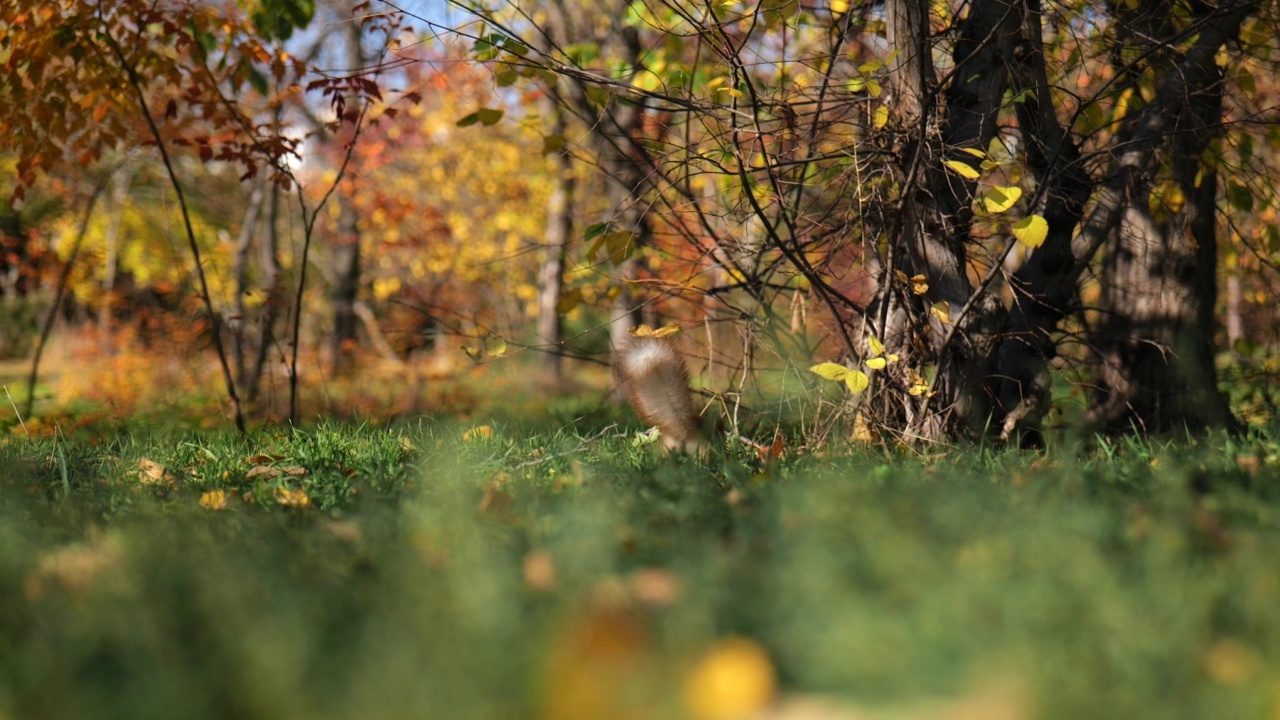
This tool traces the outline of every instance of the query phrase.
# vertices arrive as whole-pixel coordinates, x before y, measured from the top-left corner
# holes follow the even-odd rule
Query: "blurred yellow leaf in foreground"
[[[731,720],[750,717],[760,712],[774,700],[777,688],[774,668],[763,648],[753,640],[742,638],[728,638],[718,642],[709,649],[686,676],[683,695],[686,708],[692,716],[700,720]]]

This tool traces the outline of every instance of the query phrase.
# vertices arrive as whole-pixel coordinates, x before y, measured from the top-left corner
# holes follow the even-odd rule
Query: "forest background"
[[[239,3],[7,3],[0,24],[7,104],[0,116],[13,208],[4,216],[3,349],[12,378],[28,369],[34,393],[15,393],[28,416],[74,405],[124,414],[177,403],[202,422],[408,415],[480,402],[470,388],[520,387],[537,396],[600,390],[609,348],[637,324],[680,326],[708,405],[751,430],[799,421],[817,442],[831,435],[917,444],[982,438],[1037,444],[1045,430],[1161,432],[1267,422],[1273,403],[1277,227],[1274,4],[1257,2],[973,3],[635,2],[420,5],[275,0]]]

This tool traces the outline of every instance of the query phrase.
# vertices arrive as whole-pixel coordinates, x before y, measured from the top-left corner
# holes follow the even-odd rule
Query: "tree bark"
[[[343,374],[350,370],[353,360],[358,322],[355,306],[358,298],[361,271],[360,238],[357,213],[349,195],[340,192],[334,197],[340,208],[337,237],[331,254],[335,270],[335,281],[331,291],[333,318],[330,353],[331,371],[334,375]]]
[[[336,241],[332,256],[336,276],[331,292],[333,319],[330,352],[330,372],[336,376],[348,372],[353,364],[358,322],[356,307],[360,287],[361,261],[359,219],[353,196],[357,181],[355,167],[348,167],[348,176],[337,190],[334,197],[340,209]],[[362,49],[363,26],[351,18],[348,3],[343,7],[348,31],[344,39],[347,71],[355,74],[369,62]],[[351,97],[347,107],[355,107],[359,100]]]
[[[562,348],[563,336],[561,315],[558,309],[563,289],[563,275],[567,246],[573,231],[573,218],[575,183],[571,156],[565,151],[556,151],[552,159],[551,179],[552,189],[548,201],[545,251],[546,255],[539,274],[539,286],[537,331],[540,342],[547,348],[542,357],[543,372],[552,380],[559,381],[563,373],[563,359]],[[563,136],[567,125],[562,110],[552,104],[549,109],[553,118],[551,134]]]
[[[902,60],[892,81],[905,108],[898,120],[911,118],[917,105],[921,114],[906,153],[907,179],[916,178],[905,190],[898,241],[900,268],[890,262],[885,269],[924,274],[930,287],[924,301],[948,312],[935,314],[917,305],[915,320],[893,322],[882,319],[886,335],[890,326],[904,329],[902,335],[879,338],[915,366],[913,372],[923,374],[926,365],[937,363],[936,398],[924,397],[906,424],[909,439],[929,441],[978,435],[989,419],[990,401],[984,386],[995,370],[995,336],[1003,322],[1003,309],[988,288],[974,288],[966,272],[975,182],[947,169],[942,162],[953,159],[974,166],[978,161],[961,148],[984,150],[997,130],[997,119],[1008,84],[1007,62],[1017,41],[1023,10],[1008,0],[976,0],[962,24],[954,52],[955,67],[946,90],[945,114],[937,135],[928,130],[935,124],[929,95],[912,99],[911,94],[925,92],[932,71],[927,50],[928,26],[922,0],[892,0],[888,10],[891,44]],[[880,308],[896,307],[911,313],[910,304],[894,299],[893,275],[882,274]],[[911,349],[922,345],[929,351],[923,355]]]
[[[1218,388],[1213,358],[1214,305],[1217,296],[1216,273],[1217,248],[1216,227],[1217,172],[1201,165],[1201,157],[1220,122],[1222,109],[1221,70],[1212,63],[1202,85],[1188,98],[1172,139],[1173,179],[1187,200],[1180,211],[1160,207],[1154,214],[1147,201],[1150,192],[1134,195],[1107,245],[1107,257],[1102,273],[1101,320],[1094,333],[1096,395],[1090,418],[1108,432],[1137,431],[1159,433],[1185,429],[1192,432],[1234,425],[1226,399]]]
[[[1057,118],[1044,59],[1040,0],[1027,0],[1021,42],[1015,55],[1012,90],[1024,99],[1017,106],[1018,123],[1027,153],[1027,166],[1037,180],[1039,201],[1028,210],[1045,218],[1049,230],[1043,245],[1033,251],[1009,279],[1012,296],[1008,325],[1001,339],[994,393],[998,403],[993,424],[1000,440],[1030,444],[1039,443],[1040,423],[1050,404],[1051,377],[1049,363],[1057,354],[1054,336],[1062,319],[1078,305],[1078,277],[1073,272],[1072,238],[1093,188],[1076,143]]]
[[[1198,432],[1210,427],[1234,427],[1236,423],[1218,386],[1212,346],[1216,295],[1216,171],[1201,164],[1202,155],[1221,130],[1223,73],[1213,59],[1220,45],[1233,39],[1257,4],[1251,0],[1207,11],[1197,41],[1168,72],[1151,104],[1142,112],[1125,153],[1118,156],[1118,172],[1081,233],[1090,242],[1106,241],[1100,320],[1091,333],[1096,355],[1093,365],[1095,389],[1089,414],[1090,423],[1107,432]],[[1171,179],[1185,200],[1181,208],[1152,206],[1153,177],[1163,155],[1172,161]]]

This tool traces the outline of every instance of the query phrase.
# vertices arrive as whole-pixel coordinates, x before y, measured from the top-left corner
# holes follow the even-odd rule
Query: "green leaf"
[[[1048,233],[1048,225],[1046,220],[1038,215],[1030,215],[1012,225],[1012,231],[1017,241],[1029,248],[1036,248],[1042,245]]]
[[[565,139],[563,135],[558,134],[554,135],[548,136],[543,140],[542,154],[545,155],[555,152],[559,152],[565,145]]]
[[[584,242],[589,242],[605,234],[609,228],[609,223],[596,223],[591,225],[590,225],[585,229],[583,238]]]
[[[497,123],[504,115],[504,111],[499,109],[487,108],[481,108],[476,113],[480,123],[486,126],[491,126]]]
[[[974,180],[980,178],[980,173],[971,166],[964,162],[959,160],[946,160],[943,164],[949,169],[967,179]]]
[[[607,250],[610,261],[616,265],[620,264],[634,253],[636,233],[629,231],[616,231],[603,236],[600,240]]]
[[[458,120],[456,124],[459,127],[468,127],[477,123],[479,118],[479,113],[473,112]]]
[[[1254,200],[1253,191],[1247,186],[1233,181],[1228,184],[1227,194],[1230,204],[1235,208],[1244,212],[1252,212],[1254,207]]]
[[[507,351],[507,343],[503,338],[495,336],[485,339],[485,350],[486,354],[492,357],[504,357]]]
[[[987,212],[994,214],[1006,212],[1015,204],[1022,194],[1021,188],[1014,186],[992,186],[983,197],[983,204]]]
[[[507,68],[507,69],[500,70],[495,73],[495,80],[497,87],[508,87],[514,84],[517,80],[519,76],[515,70]]]

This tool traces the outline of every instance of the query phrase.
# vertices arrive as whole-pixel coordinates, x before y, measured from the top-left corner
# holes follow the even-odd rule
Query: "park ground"
[[[1272,430],[1167,441],[1060,437],[1041,452],[972,447],[924,453],[783,435],[780,455],[730,441],[704,460],[664,456],[599,393],[555,401],[513,392],[498,369],[450,391],[456,412],[407,412],[376,422],[351,409],[345,421],[260,425],[239,437],[211,403],[175,400],[157,413],[126,403],[51,412],[63,381],[56,366],[42,388],[46,412],[6,424],[0,457],[0,718],[638,718],[847,720],[855,718],[1280,718],[1280,440]]]

